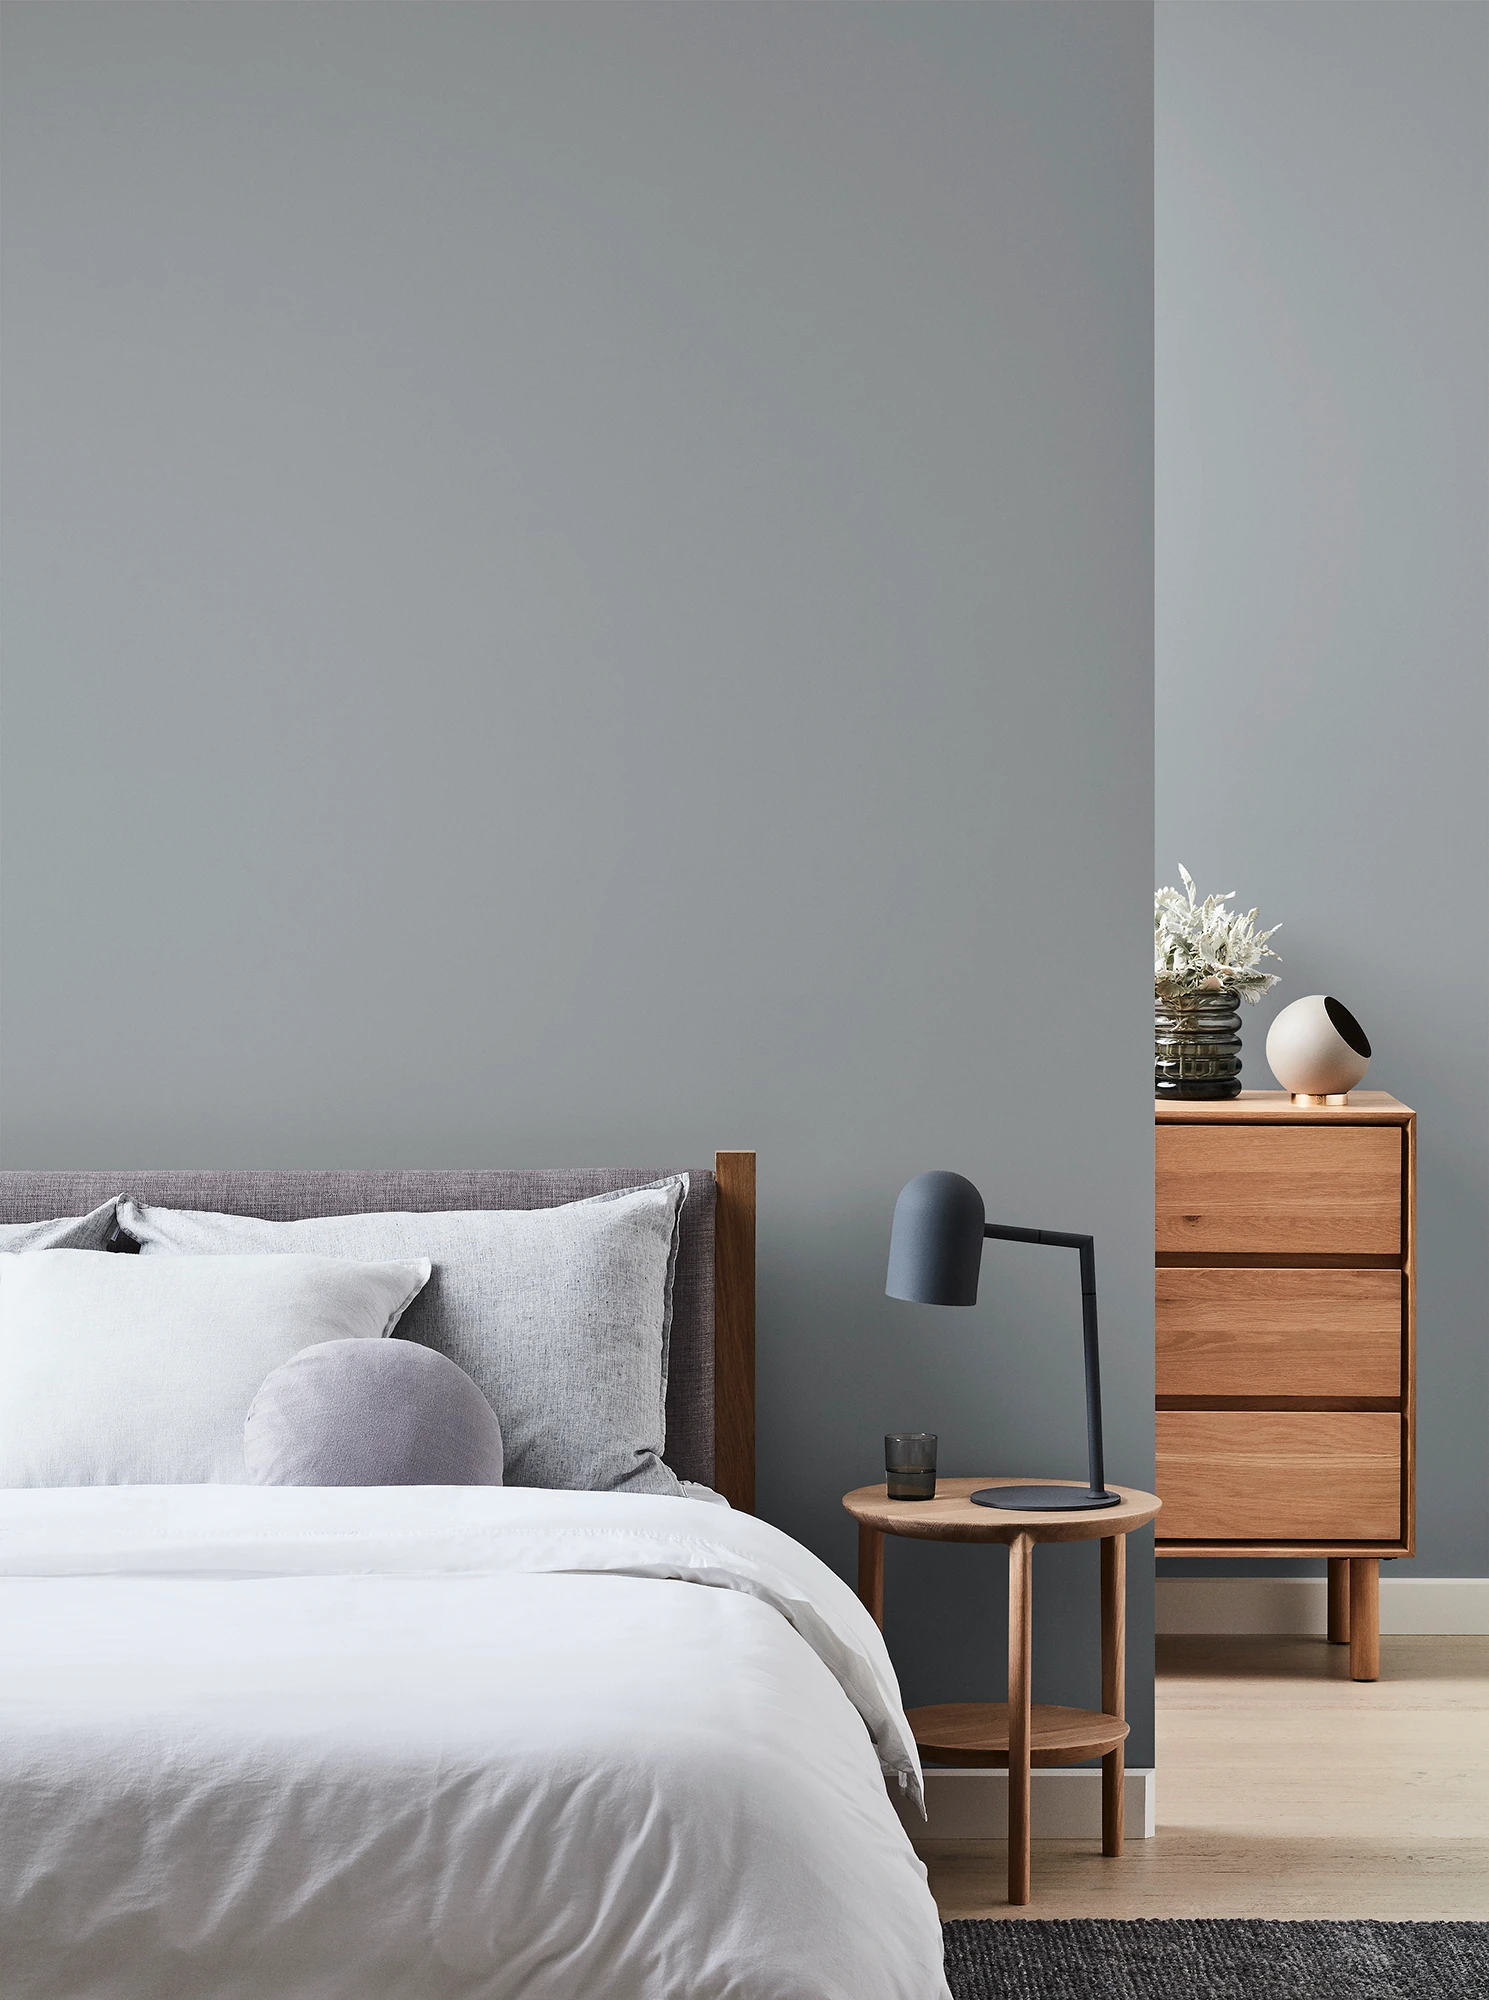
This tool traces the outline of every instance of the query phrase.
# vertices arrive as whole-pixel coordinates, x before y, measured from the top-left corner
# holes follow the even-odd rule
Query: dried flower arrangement
[[[1281,926],[1263,932],[1255,929],[1256,908],[1243,915],[1226,907],[1236,892],[1212,895],[1199,903],[1193,878],[1180,863],[1185,894],[1169,886],[1155,891],[1155,987],[1157,999],[1170,1000],[1200,992],[1236,991],[1254,1005],[1280,977],[1262,969],[1261,962],[1266,957],[1282,961],[1266,942]]]

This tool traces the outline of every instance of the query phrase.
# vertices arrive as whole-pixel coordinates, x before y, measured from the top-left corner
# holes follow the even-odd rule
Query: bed
[[[28,1486],[0,1490],[0,1992],[16,2000],[639,2000],[947,2000],[936,1910],[889,1793],[919,1798],[920,1768],[880,1633],[847,1586],[804,1548],[753,1516],[753,1155],[725,1154],[690,1175],[676,1251],[665,1455],[689,1496],[493,1487]],[[303,1217],[557,1206],[655,1178],[643,1170],[516,1173],[0,1173],[0,1224],[79,1214],[121,1192],[153,1205],[291,1222]]]

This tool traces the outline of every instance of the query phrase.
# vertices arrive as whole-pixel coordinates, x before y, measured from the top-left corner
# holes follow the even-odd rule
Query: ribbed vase
[[[1199,1100],[1230,1099],[1240,1094],[1241,1086],[1240,994],[1231,988],[1155,1000],[1155,1095],[1159,1098]]]

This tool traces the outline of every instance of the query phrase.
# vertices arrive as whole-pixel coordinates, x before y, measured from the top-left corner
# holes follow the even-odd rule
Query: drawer
[[[1401,1539],[1401,1417],[1389,1412],[1161,1411],[1157,1415],[1157,1488],[1165,1509],[1160,1518],[1163,1540],[1286,1540],[1393,1541]]]
[[[1401,1397],[1404,1277],[1397,1271],[1378,1269],[1230,1268],[1162,1268],[1156,1273],[1157,1391],[1159,1396]]]
[[[1398,1126],[1257,1126],[1159,1125],[1156,1134],[1156,1249],[1162,1253],[1400,1255],[1402,1245],[1402,1132]]]

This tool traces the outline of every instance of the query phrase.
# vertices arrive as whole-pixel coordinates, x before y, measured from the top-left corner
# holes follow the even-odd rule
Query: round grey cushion
[[[437,1352],[406,1340],[350,1338],[308,1346],[269,1374],[257,1393],[244,1424],[244,1456],[252,1483],[295,1486],[500,1485],[503,1479],[503,1444],[497,1419],[477,1384],[455,1363]]]

